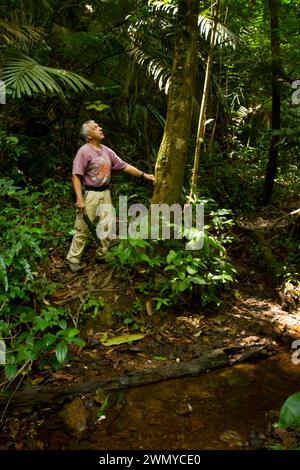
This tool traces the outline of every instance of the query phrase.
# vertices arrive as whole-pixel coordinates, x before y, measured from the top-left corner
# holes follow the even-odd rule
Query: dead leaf
[[[52,372],[51,375],[56,379],[61,379],[65,380],[70,381],[74,380],[74,376],[73,375],[61,372]]]
[[[44,449],[45,445],[41,440],[37,440],[36,443],[38,449]]]
[[[53,295],[54,298],[57,299],[62,299],[68,297],[69,293],[69,290],[67,290],[63,289],[65,290],[60,290],[55,292]]]
[[[152,317],[153,313],[152,304],[151,300],[147,300],[146,303],[146,310],[149,317]]]
[[[220,325],[226,322],[227,320],[228,322],[228,316],[224,315],[218,315],[217,317],[213,318],[213,322],[218,324]]]
[[[33,385],[37,385],[44,381],[45,379],[45,377],[41,376],[37,376],[37,377],[30,379],[30,384]]]
[[[19,451],[23,450],[24,448],[24,442],[16,442],[15,445],[15,449]]]
[[[243,441],[241,436],[236,432],[232,430],[228,430],[224,432],[223,432],[219,438],[220,440],[224,442],[228,442],[230,447],[232,447],[236,445],[238,446],[242,446],[243,445]]]

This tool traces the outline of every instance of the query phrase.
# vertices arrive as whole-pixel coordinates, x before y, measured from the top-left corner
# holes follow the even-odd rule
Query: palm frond
[[[156,58],[150,56],[139,47],[136,46],[131,48],[130,54],[139,65],[146,67],[146,69],[148,76],[152,77],[157,84],[160,90],[164,90],[167,95],[170,83],[171,72],[167,64],[161,61]]]
[[[217,26],[216,37],[216,44],[224,46],[229,45],[235,49],[237,45],[242,45],[242,41],[231,31],[227,27],[220,23],[219,22]],[[178,10],[177,6],[170,4],[166,4],[161,1],[157,1],[151,5],[152,12],[155,14],[161,13],[165,13],[171,17],[175,17]],[[198,15],[198,23],[200,34],[203,37],[207,40],[209,35],[213,28],[213,20],[203,15]]]
[[[43,29],[29,25],[21,25],[15,22],[8,21],[0,18],[0,37],[1,41],[9,45],[16,45],[20,42],[26,42],[28,43],[35,42],[40,39],[43,35]]]
[[[218,22],[216,33],[215,44],[224,46],[228,45],[235,49],[237,45],[242,45],[242,41],[232,32],[228,28],[222,24]],[[213,20],[199,14],[198,19],[198,24],[200,31],[200,35],[207,40],[213,28],[213,24],[214,24]]]
[[[20,56],[10,60],[3,69],[3,77],[6,87],[7,93],[15,97],[19,98],[24,95],[29,96],[36,93],[46,93],[64,96],[64,89],[71,89],[75,92],[82,92],[88,87],[93,87],[92,83],[79,75],[69,71],[44,66],[39,64],[34,60],[24,55]]]

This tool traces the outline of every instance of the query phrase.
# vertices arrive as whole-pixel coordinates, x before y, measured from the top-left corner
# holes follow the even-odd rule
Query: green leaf
[[[57,360],[61,363],[63,363],[67,355],[68,349],[67,344],[63,341],[64,342],[60,342],[57,346],[55,352]]]
[[[163,356],[153,356],[153,359],[160,361],[164,361],[168,359],[167,357]]]
[[[72,338],[72,344],[76,344],[77,346],[84,347],[85,345],[85,341],[79,338]]]
[[[17,373],[17,368],[15,364],[9,364],[5,366],[5,370],[6,376],[8,380],[12,380],[16,377]]]
[[[48,321],[42,318],[38,317],[36,317],[36,326],[38,330],[43,331],[50,326],[51,326],[51,323]]]
[[[11,89],[13,97],[19,98],[23,95],[31,96],[32,94],[37,92],[54,94],[64,96],[64,88],[71,89],[75,92],[82,92],[88,87],[93,87],[92,83],[75,73],[61,69],[58,69],[41,65],[31,58],[19,52],[16,57],[6,63],[3,74],[7,89]]]
[[[199,276],[192,276],[194,277],[190,277],[190,281],[194,283],[194,284],[203,285],[207,284],[207,283],[205,279]]]
[[[56,335],[49,333],[47,333],[43,338],[35,343],[34,347],[34,351],[36,352],[40,351],[44,351],[48,349],[56,340]]]
[[[2,280],[4,287],[5,292],[9,291],[8,290],[8,280],[6,268],[6,265],[2,256],[0,256],[0,276],[2,279]]]
[[[164,270],[164,271],[175,270],[176,268],[176,266],[174,265],[169,265],[165,267]]]
[[[86,109],[91,110],[91,109],[95,109],[95,110],[100,112],[106,109],[109,109],[110,107],[109,105],[105,104],[104,103],[100,101],[96,101],[96,102],[90,104],[86,106]]]
[[[111,395],[107,395],[105,398],[103,403],[97,413],[97,417],[100,417],[104,415],[104,413],[109,406],[109,396]]]
[[[139,340],[143,338],[144,338],[145,335],[143,334],[131,334],[133,335],[128,335],[118,336],[104,342],[101,343],[105,346],[109,346],[122,344],[130,342]]]
[[[166,260],[168,264],[169,264],[174,261],[174,260],[176,257],[176,252],[174,250],[170,250],[167,256]]]
[[[191,268],[193,267],[188,266],[187,269],[188,274],[192,275],[197,273],[197,269]]]
[[[79,332],[79,330],[75,328],[70,328],[66,330],[66,337],[71,338],[72,338],[78,334]]]
[[[300,392],[297,392],[289,397],[285,402],[281,410],[279,420],[278,427],[283,429],[290,428],[300,428]]]

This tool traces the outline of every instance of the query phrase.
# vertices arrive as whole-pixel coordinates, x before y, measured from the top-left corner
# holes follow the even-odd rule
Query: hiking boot
[[[72,273],[74,273],[78,272],[83,271],[83,270],[85,267],[86,266],[84,262],[83,264],[70,262],[69,264],[69,268]]]

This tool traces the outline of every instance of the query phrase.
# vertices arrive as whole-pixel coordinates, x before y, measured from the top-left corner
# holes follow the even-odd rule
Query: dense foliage
[[[167,97],[172,77],[172,64],[180,23],[177,17],[179,0],[127,0],[78,2],[75,8],[73,2],[53,0],[6,0],[0,2],[2,14],[0,21],[0,78],[6,85],[6,104],[0,105],[0,223],[0,336],[8,342],[7,377],[13,378],[24,364],[30,365],[45,352],[48,358],[63,363],[70,342],[81,344],[76,330],[67,323],[67,312],[48,305],[46,297],[55,287],[48,283],[43,270],[50,250],[58,244],[65,251],[73,216],[71,202],[61,202],[66,198],[72,158],[80,143],[78,136],[81,123],[92,118],[102,124],[108,145],[127,161],[146,171],[153,172],[167,114]],[[271,177],[266,170],[272,150],[276,157],[271,203],[279,210],[288,211],[297,208],[299,189],[299,102],[292,103],[292,83],[299,78],[298,21],[300,6],[299,0],[235,1],[223,0],[220,5],[206,116],[206,129],[200,164],[197,198],[216,201],[208,206],[204,250],[194,253],[184,250],[183,243],[172,241],[161,250],[161,241],[125,240],[111,251],[111,264],[123,264],[125,276],[138,268],[140,275],[137,292],[152,296],[156,310],[161,311],[197,296],[204,305],[210,302],[219,303],[221,289],[233,281],[235,272],[226,249],[230,238],[227,226],[240,217],[254,213],[261,203],[266,180]],[[188,152],[180,201],[185,204],[189,190],[199,112],[212,25],[211,1],[202,0],[198,19],[195,85],[193,90],[192,131],[186,136]],[[274,275],[278,281],[299,282],[299,226],[272,238],[272,248],[278,256],[280,267]],[[115,194],[133,194],[133,186],[120,180]],[[259,245],[253,247],[252,257],[264,265]],[[146,202],[150,197],[141,191],[137,195],[138,202]],[[278,93],[279,109],[274,106],[274,86]],[[277,16],[279,28],[272,29],[271,19]],[[275,38],[280,55],[274,63]],[[273,127],[276,111],[281,125]]]

